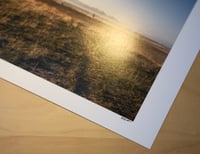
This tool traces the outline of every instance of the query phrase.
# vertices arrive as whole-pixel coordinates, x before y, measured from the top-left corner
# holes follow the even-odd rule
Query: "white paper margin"
[[[134,121],[126,121],[119,115],[79,96],[46,80],[39,77],[1,59],[0,60],[0,76],[1,78],[21,87],[56,104],[65,108],[83,117],[117,133],[147,148],[151,148],[152,145],[165,118],[181,86],[200,48],[200,34],[199,30],[200,26],[200,1],[197,1],[191,13],[172,48],[163,66],[142,105]]]

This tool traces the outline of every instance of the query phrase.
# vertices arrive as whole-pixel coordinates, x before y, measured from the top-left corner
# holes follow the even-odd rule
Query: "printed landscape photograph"
[[[162,0],[0,0],[0,58],[5,60],[21,68],[53,83],[109,110],[120,115],[129,120],[134,120],[139,110],[158,74],[186,20],[196,1],[197,0],[170,0],[166,1]],[[74,103],[69,100],[62,100],[67,103]]]

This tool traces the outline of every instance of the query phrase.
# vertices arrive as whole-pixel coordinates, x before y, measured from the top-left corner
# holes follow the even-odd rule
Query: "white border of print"
[[[43,79],[1,59],[0,60],[0,77],[25,89],[50,101],[94,122],[119,134],[150,149],[166,116],[182,84],[200,48],[200,35],[199,31],[200,25],[200,1],[197,1],[180,34],[179,35],[154,83],[149,92],[134,121],[130,121],[123,118],[119,115],[85,99],[71,92]]]

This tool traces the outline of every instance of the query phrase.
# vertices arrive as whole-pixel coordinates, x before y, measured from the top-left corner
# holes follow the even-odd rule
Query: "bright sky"
[[[166,46],[171,47],[173,44],[182,27],[194,5],[197,0],[78,0],[88,5],[95,7],[103,11],[109,15],[113,16],[126,26],[130,28],[135,31],[139,32],[146,36],[151,38],[156,41],[166,45]]]

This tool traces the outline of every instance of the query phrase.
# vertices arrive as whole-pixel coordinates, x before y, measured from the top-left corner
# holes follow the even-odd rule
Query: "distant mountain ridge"
[[[70,2],[74,4],[78,4],[77,5],[90,11],[95,14],[103,16],[115,22],[119,22],[116,18],[112,16],[107,14],[103,11],[95,7],[92,7],[78,0],[63,0],[69,2]]]

